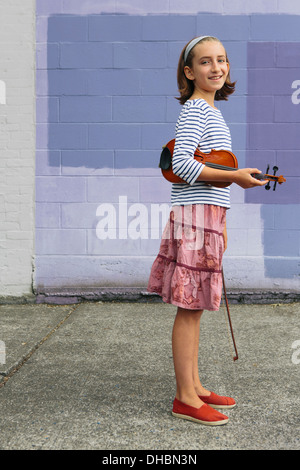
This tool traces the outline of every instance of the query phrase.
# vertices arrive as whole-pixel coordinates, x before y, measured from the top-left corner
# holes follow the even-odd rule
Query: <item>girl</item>
[[[204,36],[194,39],[187,44],[180,55],[177,77],[180,96],[178,99],[183,106],[176,125],[175,145],[172,162],[173,172],[186,182],[173,184],[171,197],[172,207],[169,220],[162,237],[159,253],[152,266],[148,287],[148,292],[155,292],[162,296],[163,301],[177,306],[177,313],[174,324],[172,338],[173,357],[177,388],[172,411],[173,416],[211,425],[220,425],[228,423],[228,417],[218,411],[232,408],[236,404],[234,399],[220,396],[204,388],[199,378],[198,367],[199,334],[200,320],[203,310],[215,311],[219,309],[222,290],[222,256],[226,248],[227,238],[225,222],[227,210],[230,206],[230,187],[217,187],[210,183],[224,182],[235,183],[244,188],[264,185],[267,181],[260,181],[252,177],[250,173],[261,173],[258,169],[249,168],[227,171],[211,168],[193,159],[196,148],[208,154],[212,148],[231,151],[231,136],[221,113],[214,105],[215,100],[227,100],[228,95],[234,93],[235,85],[230,79],[228,57],[222,44],[216,37]]]

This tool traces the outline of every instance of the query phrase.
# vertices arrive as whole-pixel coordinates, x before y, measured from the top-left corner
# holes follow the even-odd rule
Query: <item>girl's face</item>
[[[226,53],[222,44],[217,41],[203,41],[195,46],[193,49],[192,67],[185,66],[184,71],[187,78],[194,81],[194,94],[203,94],[205,95],[210,94],[214,96],[217,90],[222,88],[226,80],[230,66],[226,60]]]

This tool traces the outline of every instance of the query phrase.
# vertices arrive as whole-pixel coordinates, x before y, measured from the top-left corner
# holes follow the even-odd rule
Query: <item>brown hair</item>
[[[177,75],[177,80],[180,97],[177,98],[182,105],[191,97],[194,91],[194,85],[193,81],[188,79],[185,74],[184,69],[185,66],[192,67],[192,62],[194,55],[194,48],[192,48],[188,55],[187,59],[188,60],[184,61],[184,53],[189,42],[183,49],[180,56],[178,64]],[[235,82],[231,82],[230,75],[229,71],[226,80],[222,88],[216,92],[215,97],[216,101],[224,100],[228,101],[228,96],[235,91]],[[219,39],[210,36],[206,37],[198,42],[211,41],[217,41],[221,43]],[[229,61],[226,52],[226,60],[229,65]]]

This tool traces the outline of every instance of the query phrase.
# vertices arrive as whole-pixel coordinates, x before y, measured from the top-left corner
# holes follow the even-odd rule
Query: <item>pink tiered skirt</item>
[[[159,294],[163,301],[189,310],[208,310],[215,311],[219,309],[222,293],[222,261],[224,250],[224,240],[223,233],[226,217],[226,208],[212,205],[173,206],[167,223],[162,236],[159,252],[152,266],[147,291]]]

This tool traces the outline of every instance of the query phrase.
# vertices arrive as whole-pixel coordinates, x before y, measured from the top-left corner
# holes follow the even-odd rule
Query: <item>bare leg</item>
[[[200,320],[203,310],[187,310],[182,308],[178,308],[176,317],[174,323],[172,339],[173,355],[175,374],[177,387],[176,394],[176,398],[186,404],[198,408],[203,404],[198,395],[198,390],[195,389],[195,376],[197,376],[196,382],[198,388],[200,382],[198,372],[198,354],[195,350],[195,345],[197,342],[197,351],[199,347],[199,336]],[[195,374],[195,357],[197,354],[197,374]]]
[[[194,387],[196,391],[197,395],[205,396],[209,396],[211,392],[204,388],[201,383],[200,381],[198,365],[199,346],[200,332],[200,320],[201,316],[200,315],[198,322],[195,339],[194,348],[194,352],[193,371],[193,375]]]

